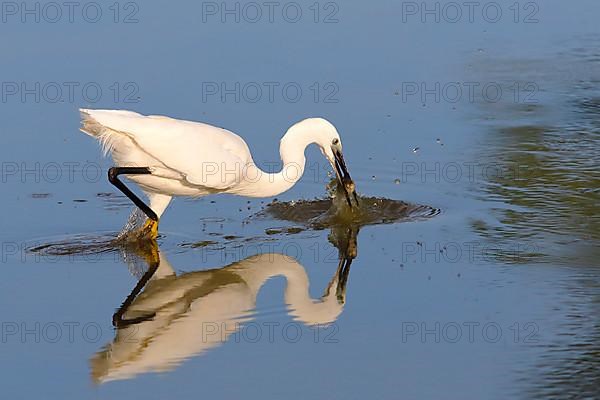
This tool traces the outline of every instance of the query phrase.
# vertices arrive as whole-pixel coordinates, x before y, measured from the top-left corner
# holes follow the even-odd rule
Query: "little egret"
[[[225,193],[251,197],[271,197],[288,190],[301,178],[305,165],[305,148],[315,142],[335,170],[349,206],[353,207],[350,193],[358,205],[358,199],[343,157],[341,140],[336,128],[324,118],[308,118],[291,126],[281,140],[279,152],[284,166],[279,173],[267,173],[256,166],[246,143],[241,137],[225,129],[202,123],[175,119],[164,116],[145,116],[134,112],[121,110],[99,110],[81,109],[82,123],[81,131],[95,137],[101,142],[105,154],[111,154],[116,165],[108,170],[108,180],[127,196],[148,218],[142,230],[144,234],[154,238],[158,232],[158,221],[173,196],[203,197],[210,194]],[[140,186],[149,199],[150,205],[146,204],[119,179],[119,175],[123,175]]]

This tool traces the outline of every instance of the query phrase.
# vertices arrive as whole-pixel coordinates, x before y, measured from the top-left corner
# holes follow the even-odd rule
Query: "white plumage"
[[[276,195],[291,188],[302,176],[305,163],[304,151],[309,144],[316,143],[337,172],[341,181],[347,173],[341,153],[341,143],[338,132],[332,124],[321,118],[310,118],[293,125],[281,140],[280,153],[284,166],[279,173],[268,173],[256,167],[249,149],[244,140],[233,132],[203,123],[175,119],[163,116],[145,116],[134,112],[121,110],[96,110],[82,109],[82,131],[100,140],[105,152],[111,154],[117,167],[145,167],[150,173],[142,174],[123,174],[129,179],[137,183],[150,198],[150,207],[160,218],[173,196],[203,196],[216,193],[227,193],[255,197],[267,197]]]

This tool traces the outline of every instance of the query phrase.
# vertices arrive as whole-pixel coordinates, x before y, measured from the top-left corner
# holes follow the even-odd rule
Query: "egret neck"
[[[235,193],[247,196],[265,197],[274,196],[289,190],[302,176],[305,168],[305,148],[313,143],[319,144],[323,153],[327,156],[321,144],[330,133],[333,126],[323,118],[310,118],[299,122],[290,127],[280,142],[280,155],[283,165],[281,171],[274,173],[263,171],[253,161],[245,170],[245,184],[234,189]]]

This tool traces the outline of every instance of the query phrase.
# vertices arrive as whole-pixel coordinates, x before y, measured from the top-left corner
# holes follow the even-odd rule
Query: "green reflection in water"
[[[480,151],[483,181],[480,194],[483,199],[500,202],[491,212],[498,222],[475,220],[472,224],[474,229],[492,243],[504,243],[501,248],[518,247],[515,258],[500,257],[501,261],[528,262],[532,260],[596,266],[600,257],[600,69],[587,68],[578,79],[572,78],[569,89],[564,87],[565,81],[543,80],[564,75],[556,72],[561,66],[544,67],[540,62],[538,71],[525,79],[538,79],[541,94],[536,104],[517,104],[512,97],[495,104],[481,102],[482,119],[489,130]],[[511,72],[507,70],[499,81],[523,79],[523,70]],[[489,113],[494,118],[486,118]]]
[[[597,317],[600,311],[600,145],[600,56],[599,49],[600,37],[595,37],[592,46],[561,52],[556,60],[543,60],[529,65],[536,68],[526,71],[512,67],[512,63],[496,63],[495,71],[505,80],[526,79],[537,81],[544,92],[536,106],[515,103],[495,104],[480,103],[480,112],[493,118],[481,117],[480,122],[489,129],[480,152],[483,164],[494,164],[501,173],[483,174],[485,182],[477,187],[478,195],[491,204],[491,217],[472,221],[473,229],[491,243],[498,243],[502,248],[519,243],[522,251],[512,259],[501,253],[495,258],[502,263],[513,262],[525,264],[540,262],[553,266],[565,266],[562,280],[553,282],[551,288],[557,292],[556,301],[548,306],[545,324],[553,328],[544,332],[545,340],[538,344],[543,349],[532,369],[522,372],[527,398],[600,398],[600,378],[598,358],[600,354],[600,324]]]

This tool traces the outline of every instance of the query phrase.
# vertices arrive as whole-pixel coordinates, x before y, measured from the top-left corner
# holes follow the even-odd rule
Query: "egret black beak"
[[[342,153],[339,149],[333,148],[335,170],[339,181],[344,191],[346,199],[351,209],[353,206],[350,195],[351,193],[358,207],[358,198],[355,189],[355,184],[351,178],[345,163],[345,161]]]

